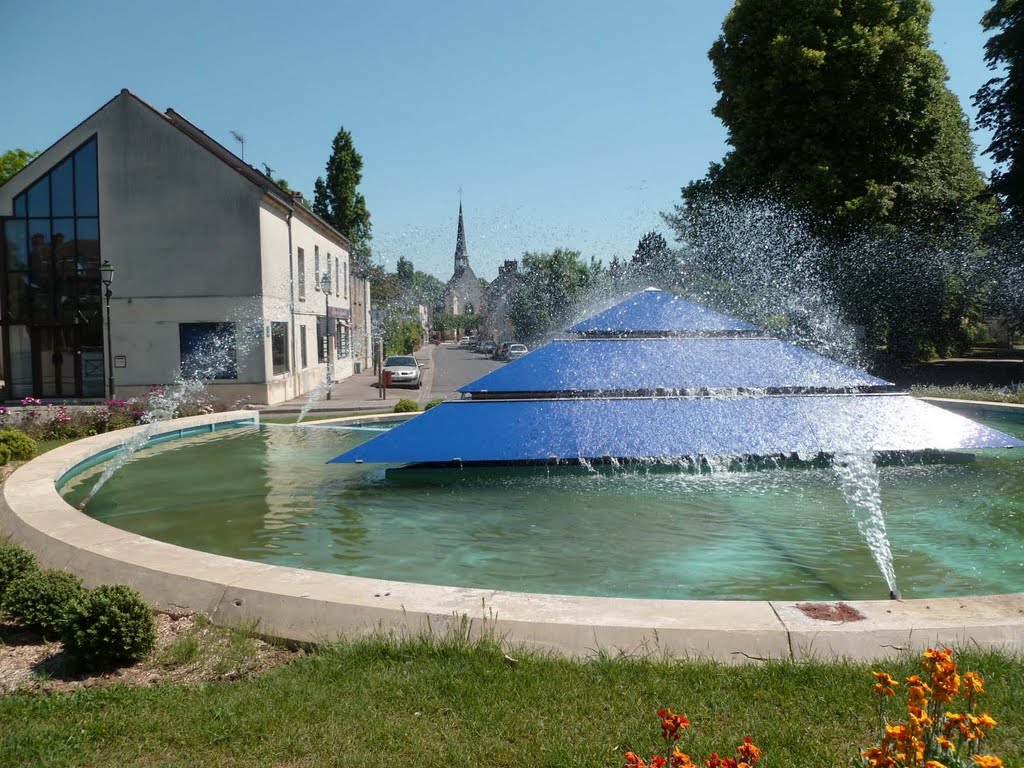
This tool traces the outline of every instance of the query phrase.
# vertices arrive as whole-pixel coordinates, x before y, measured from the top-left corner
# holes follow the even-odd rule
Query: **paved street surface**
[[[432,393],[428,400],[438,397],[457,398],[456,389],[483,376],[506,363],[493,360],[489,357],[452,345],[443,344],[438,347],[434,347]]]
[[[308,394],[279,405],[260,407],[261,412],[267,414],[288,414],[300,412],[306,405],[310,405],[310,418],[314,418],[316,414],[337,411],[389,411],[400,398],[414,399],[422,406],[435,397],[458,398],[456,390],[463,385],[480,377],[504,364],[452,344],[433,345],[429,344],[415,354],[423,365],[423,385],[419,390],[401,387],[388,389],[386,399],[381,399],[376,377],[370,372],[353,376],[332,386],[330,399],[319,399],[311,403]]]

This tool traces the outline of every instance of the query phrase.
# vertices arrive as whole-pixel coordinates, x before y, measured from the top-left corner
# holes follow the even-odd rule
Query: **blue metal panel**
[[[554,459],[649,458],[660,461],[689,456],[808,454],[1024,447],[1022,441],[906,395],[863,395],[855,396],[794,396],[711,398],[582,399],[448,402],[335,458],[331,462],[410,463],[464,461],[540,461]]]
[[[569,331],[573,333],[622,333],[627,334],[668,332],[679,333],[692,332],[696,334],[709,333],[747,333],[759,331],[755,326],[702,307],[675,295],[655,289],[640,292],[620,303],[572,326]]]
[[[476,393],[549,392],[633,392],[657,390],[806,388],[818,390],[892,386],[888,382],[796,346],[774,339],[752,338],[663,338],[659,339],[587,339],[551,342],[461,388],[460,392]]]

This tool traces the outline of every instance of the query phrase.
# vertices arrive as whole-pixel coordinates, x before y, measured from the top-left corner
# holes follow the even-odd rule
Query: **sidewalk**
[[[376,377],[371,371],[357,374],[333,384],[330,391],[330,399],[321,399],[314,401],[310,409],[309,414],[343,411],[391,411],[398,400],[404,398],[416,400],[422,409],[423,405],[430,400],[434,372],[433,359],[434,344],[427,344],[415,353],[417,360],[424,365],[422,386],[419,390],[406,387],[388,388],[386,399],[381,399]],[[277,405],[256,406],[262,415],[299,413],[309,402],[309,393]]]

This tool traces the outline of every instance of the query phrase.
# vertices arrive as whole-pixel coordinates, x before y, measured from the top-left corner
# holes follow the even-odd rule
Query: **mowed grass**
[[[328,646],[256,679],[191,687],[83,689],[71,694],[49,696],[17,695],[0,700],[0,764],[7,766],[445,766],[621,766],[626,749],[646,756],[659,747],[657,709],[667,705],[694,721],[682,744],[686,752],[704,759],[712,750],[729,755],[748,733],[766,752],[761,766],[840,766],[879,738],[871,665],[773,662],[731,667],[718,664],[599,658],[588,661],[570,661],[514,651],[519,663],[510,663],[496,643],[379,639]],[[995,654],[964,653],[958,657],[961,670],[977,669],[986,679],[984,706],[999,722],[989,746],[1011,766],[1024,764],[1024,662]],[[909,658],[883,666],[900,679],[917,671],[917,660]],[[891,701],[897,717],[899,697]]]

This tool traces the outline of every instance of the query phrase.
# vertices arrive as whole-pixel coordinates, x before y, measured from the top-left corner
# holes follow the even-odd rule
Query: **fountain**
[[[372,438],[355,423],[236,428],[165,442],[139,453],[99,490],[84,517],[61,519],[53,531],[104,521],[123,531],[88,533],[91,542],[70,561],[85,564],[119,555],[116,574],[134,572],[153,602],[212,610],[222,621],[258,616],[271,633],[312,640],[339,627],[356,627],[378,615],[383,622],[436,621],[454,612],[497,611],[516,633],[555,638],[537,624],[538,605],[590,630],[565,648],[597,647],[607,621],[654,628],[676,648],[709,653],[699,634],[733,612],[723,600],[771,600],[743,612],[742,627],[792,633],[801,621],[789,600],[870,598],[902,592],[940,615],[941,597],[1024,590],[1016,516],[1024,513],[1024,494],[1010,479],[1024,475],[1005,448],[1023,441],[899,393],[887,382],[665,293],[645,291],[570,329],[572,333],[463,388],[464,399],[447,403]],[[47,458],[63,496],[74,505],[103,469],[88,466],[86,447],[67,446],[80,458]],[[288,616],[273,616],[265,591],[283,591]],[[151,575],[165,545],[152,540],[175,543],[158,585]],[[912,599],[878,616],[922,616]],[[788,633],[777,652],[799,653],[807,646]],[[727,647],[767,652],[730,634]],[[347,449],[329,468],[322,464],[338,446]],[[185,599],[199,579],[206,597]],[[966,462],[964,451],[991,448]],[[953,616],[949,626],[964,628],[966,620]],[[654,610],[656,618],[622,616]]]

